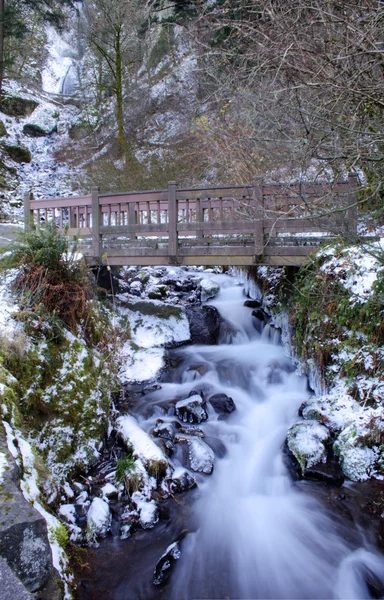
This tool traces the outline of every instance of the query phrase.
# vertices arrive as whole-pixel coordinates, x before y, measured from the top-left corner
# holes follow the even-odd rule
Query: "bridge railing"
[[[178,188],[175,182],[169,182],[167,190],[106,194],[101,194],[95,186],[87,196],[34,200],[28,193],[25,198],[25,228],[42,227],[46,223],[53,222],[68,235],[88,239],[91,245],[90,256],[100,258],[106,250],[109,256],[127,254],[141,256],[147,252],[165,256],[171,261],[177,261],[178,257],[193,252],[190,247],[205,249],[213,245],[229,247],[234,244],[247,246],[248,252],[261,257],[268,245],[276,244],[291,237],[356,232],[356,177],[350,176],[347,181],[330,184],[273,185],[261,183],[255,186],[224,186],[197,188]]]

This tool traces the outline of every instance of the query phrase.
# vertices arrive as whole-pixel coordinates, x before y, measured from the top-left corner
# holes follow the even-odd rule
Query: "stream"
[[[187,346],[171,351],[173,367],[160,383],[162,387],[137,396],[131,411],[145,431],[150,432],[160,417],[165,423],[176,421],[171,402],[198,390],[205,395],[224,394],[233,399],[236,409],[229,414],[218,413],[207,403],[208,419],[197,427],[204,432],[204,440],[215,452],[215,466],[211,476],[196,472],[197,488],[170,498],[162,503],[159,522],[152,530],[137,530],[128,541],[112,535],[88,552],[87,569],[81,571],[78,594],[80,599],[147,600],[161,598],[172,600],[215,599],[311,599],[324,598],[347,599],[382,598],[384,587],[384,560],[375,549],[369,531],[325,507],[327,494],[325,484],[292,481],[282,451],[289,426],[297,420],[298,409],[310,394],[306,378],[299,376],[280,345],[276,331],[251,317],[252,309],[245,307],[243,289],[232,276],[216,275],[222,291],[209,303],[216,307],[226,322],[219,346]],[[181,556],[174,562],[169,580],[162,586],[153,586],[153,572],[156,564],[169,545],[178,540]],[[170,461],[176,469],[185,459],[177,444]]]

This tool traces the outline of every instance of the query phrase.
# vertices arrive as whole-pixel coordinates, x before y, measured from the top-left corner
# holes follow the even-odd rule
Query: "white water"
[[[243,307],[244,298],[242,290],[231,278],[221,276],[222,290],[214,304],[231,324],[233,341],[216,347],[194,346],[181,351],[184,359],[179,375],[181,383],[166,384],[152,398],[160,402],[206,385],[212,386],[212,393],[223,392],[234,399],[237,409],[227,420],[218,420],[216,413],[210,412],[209,421],[201,425],[208,440],[220,439],[228,451],[224,458],[216,458],[214,475],[199,479],[200,496],[194,508],[198,527],[196,532],[188,534],[182,544],[182,556],[172,577],[172,600],[235,598],[239,599],[316,598],[356,599],[371,597],[365,582],[366,577],[384,581],[384,563],[382,558],[372,550],[350,546],[340,535],[340,527],[326,515],[320,504],[293,485],[283,461],[281,450],[290,424],[297,420],[297,409],[308,396],[306,380],[297,375],[280,347],[265,340],[252,325],[251,310]],[[204,364],[206,371],[202,377],[195,368]]]

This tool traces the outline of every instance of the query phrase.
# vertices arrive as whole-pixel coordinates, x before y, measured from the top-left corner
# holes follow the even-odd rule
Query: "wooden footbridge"
[[[330,184],[314,184],[238,186],[194,188],[178,188],[175,182],[170,182],[167,190],[106,194],[100,194],[99,188],[92,188],[91,194],[86,196],[35,200],[28,193],[25,198],[25,226],[27,230],[53,221],[66,235],[79,237],[82,252],[90,265],[104,264],[115,265],[253,265],[300,265],[314,248],[330,236],[356,234],[356,196],[357,180],[355,176],[349,176],[347,181]]]

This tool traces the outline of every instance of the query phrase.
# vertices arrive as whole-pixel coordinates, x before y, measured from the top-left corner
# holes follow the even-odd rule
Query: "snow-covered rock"
[[[118,495],[118,491],[116,487],[108,481],[101,489],[101,494],[102,492],[103,497],[108,499],[114,497]]]
[[[34,110],[34,111],[26,121],[23,127],[23,133],[28,136],[33,137],[40,137],[49,135],[56,130],[58,113],[54,111],[52,106],[46,105],[41,105]]]
[[[205,301],[214,297],[219,293],[220,289],[220,288],[219,284],[211,279],[204,279],[200,282],[201,296],[201,301]]]
[[[116,430],[123,440],[127,447],[132,449],[133,455],[140,459],[151,474],[159,475],[164,474],[168,464],[168,460],[162,451],[155,443],[152,439],[139,425],[136,419],[128,415],[119,417],[116,421]]]
[[[94,498],[89,508],[87,515],[87,538],[90,543],[95,543],[98,536],[99,537],[105,537],[110,529],[111,521],[111,514],[108,503],[100,498]]]
[[[175,408],[177,416],[184,422],[195,423],[200,423],[208,418],[207,412],[204,407],[204,400],[199,394],[195,394],[185,399],[181,400],[177,402]]]
[[[148,529],[153,527],[158,521],[158,509],[155,500],[148,500],[142,492],[137,491],[132,494],[132,500],[136,506],[140,516],[140,524],[144,529]]]
[[[357,440],[355,426],[350,426],[339,435],[334,444],[334,450],[339,457],[344,475],[353,481],[363,481],[369,479],[375,470],[375,462],[378,457],[378,448],[373,448],[365,447]]]
[[[214,465],[214,454],[212,450],[204,441],[199,438],[193,438],[187,440],[188,444],[189,458],[190,466],[193,471],[200,472],[207,474],[212,473]]]
[[[331,437],[328,429],[316,421],[304,421],[291,426],[288,432],[287,443],[289,448],[301,466],[302,472],[320,462],[325,463],[327,456],[326,449],[324,443]]]
[[[173,473],[170,479],[166,479],[171,493],[181,493],[190,489],[191,489],[197,485],[195,479],[187,470],[182,467],[177,467]]]

